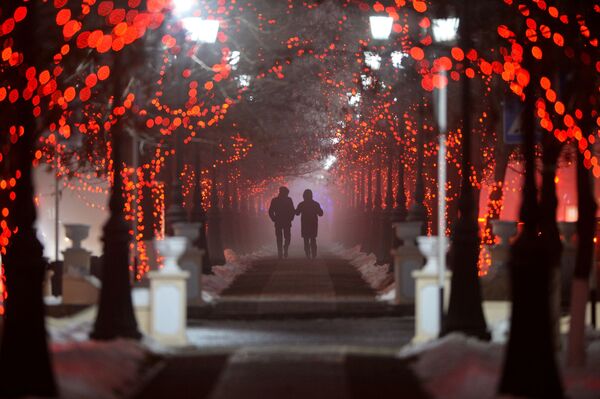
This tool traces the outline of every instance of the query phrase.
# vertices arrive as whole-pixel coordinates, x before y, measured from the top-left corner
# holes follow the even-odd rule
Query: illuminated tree
[[[2,340],[0,344],[0,371],[3,377],[0,381],[0,396],[13,397],[29,395],[42,396],[55,396],[56,390],[46,339],[42,288],[47,266],[42,257],[42,247],[37,238],[34,226],[36,215],[33,199],[32,163],[37,157],[34,147],[37,137],[37,125],[32,97],[37,85],[36,68],[43,64],[46,52],[39,44],[38,18],[43,16],[40,10],[24,2],[14,1],[1,7],[3,20],[2,35],[9,35],[3,44],[0,82],[3,104],[1,110],[2,152],[0,157],[3,187],[2,193],[3,215],[3,235],[2,250],[6,255],[3,260],[5,264],[6,286],[9,293],[6,303]]]

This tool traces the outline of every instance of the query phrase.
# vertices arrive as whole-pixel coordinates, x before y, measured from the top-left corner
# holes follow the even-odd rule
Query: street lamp
[[[201,43],[207,43],[212,44],[216,42],[219,29],[219,20],[210,20],[194,17],[182,18],[183,27],[189,32],[191,40]]]
[[[185,222],[187,218],[183,205],[182,184],[180,176],[184,168],[183,162],[184,138],[176,130],[172,132],[173,147],[175,150],[175,160],[172,171],[172,187],[170,197],[171,201],[166,213],[166,223],[169,234],[172,234],[171,227],[174,223]],[[215,20],[209,20],[196,17],[182,17],[181,22],[182,26],[189,35],[190,39],[198,43],[207,43],[211,44],[216,42],[219,29],[219,21]],[[177,19],[192,9],[195,2],[190,0],[177,0],[173,12]],[[181,76],[182,68],[177,63],[174,67],[176,71],[173,76]],[[185,33],[181,32],[181,40],[183,43]]]
[[[453,42],[457,39],[457,34],[460,22],[460,18],[452,17],[450,18],[440,18],[432,20],[432,28],[433,38],[436,43],[444,43]]]
[[[450,298],[447,315],[444,321],[442,335],[454,332],[459,332],[482,339],[490,339],[490,334],[487,328],[483,311],[477,264],[478,264],[480,241],[476,210],[476,199],[470,179],[471,167],[471,118],[470,79],[466,77],[462,81],[461,94],[463,129],[461,179],[461,187],[458,202],[459,214],[453,230],[452,245],[450,256],[453,272],[452,276]],[[469,13],[470,9],[470,2],[466,0],[463,4],[463,15],[461,31],[461,47],[466,50],[472,47]],[[442,41],[447,42],[456,37],[455,31],[459,24],[456,18],[435,22],[438,36]]]
[[[370,24],[371,34],[374,40],[387,40],[390,36],[393,24],[393,18],[386,16],[370,16],[369,20]]]
[[[435,92],[434,103],[437,105],[436,116],[439,132],[438,169],[438,252],[439,266],[438,281],[440,292],[440,324],[441,326],[444,310],[444,292],[446,261],[446,215],[445,211],[446,205],[446,192],[447,170],[446,162],[447,120],[447,85],[445,84]],[[441,44],[448,44],[456,41],[460,20],[457,18],[446,18],[442,19],[434,19],[432,22],[433,37],[435,42]],[[446,69],[441,69],[439,73],[443,81],[447,82],[446,75]]]

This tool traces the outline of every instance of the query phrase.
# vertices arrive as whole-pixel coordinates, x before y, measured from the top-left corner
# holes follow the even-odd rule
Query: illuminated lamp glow
[[[391,54],[391,58],[393,67],[397,69],[403,69],[404,67],[402,64],[402,60],[405,58],[409,57],[409,55],[401,51],[393,51]]]
[[[380,55],[374,52],[369,51],[365,51],[364,54],[365,60],[365,64],[373,70],[379,70],[381,66],[381,63],[382,59]]]
[[[219,29],[219,21],[215,20],[209,20],[198,18],[192,17],[182,19],[183,27],[191,34],[191,39],[198,42],[207,43],[214,43],[216,42]]]
[[[329,170],[334,165],[337,160],[337,157],[333,155],[329,155],[325,160],[323,164],[323,169],[325,170]]]
[[[370,16],[369,20],[370,24],[371,34],[374,40],[387,40],[391,34],[393,23],[393,18],[388,16]]]
[[[176,15],[180,16],[185,14],[190,11],[197,2],[196,0],[173,0],[173,13]]]
[[[243,74],[238,76],[235,79],[237,80],[238,86],[239,87],[249,87],[252,79],[252,77],[251,75]]]
[[[434,41],[439,43],[448,42],[452,42],[456,40],[459,26],[460,22],[460,18],[443,18],[439,19],[433,19],[432,24],[432,29]]]

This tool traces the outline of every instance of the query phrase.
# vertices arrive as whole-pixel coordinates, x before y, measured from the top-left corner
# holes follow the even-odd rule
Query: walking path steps
[[[222,318],[270,318],[285,317],[306,318],[351,316],[372,317],[408,315],[412,313],[412,306],[395,307],[383,302],[376,301],[376,293],[362,278],[357,270],[345,260],[333,257],[326,257],[313,260],[299,259],[266,259],[255,262],[250,271],[238,277],[230,287],[224,291],[219,302],[212,307],[195,307],[188,310],[191,319]]]
[[[186,348],[164,359],[162,369],[140,392],[136,398],[255,399],[315,399],[400,397],[417,399],[428,397],[421,389],[416,378],[404,360],[394,357],[399,348],[410,340],[414,330],[412,318],[400,317],[397,309],[376,300],[376,294],[362,279],[354,267],[340,258],[326,257],[318,260],[291,259],[287,260],[268,259],[257,261],[249,271],[240,277],[223,293],[220,301],[212,308],[210,317],[190,320],[190,337],[197,346]]]

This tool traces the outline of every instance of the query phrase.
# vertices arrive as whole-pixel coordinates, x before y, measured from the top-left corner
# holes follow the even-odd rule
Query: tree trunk
[[[502,374],[498,391],[502,394],[535,398],[564,398],[562,384],[555,358],[552,336],[549,297],[549,264],[548,249],[539,237],[540,213],[537,201],[537,190],[535,180],[535,91],[532,87],[533,83],[525,89],[526,99],[523,113],[522,126],[524,134],[523,147],[525,162],[525,178],[520,216],[521,220],[524,224],[523,230],[512,247],[508,264],[511,280],[512,304],[510,334],[506,349]],[[536,82],[535,76],[528,64],[526,66],[531,73],[531,82]]]
[[[568,341],[567,363],[569,367],[581,367],[585,365],[585,311],[589,290],[589,278],[593,262],[595,226],[596,222],[595,218],[597,206],[594,196],[592,182],[589,170],[583,164],[583,156],[578,150],[577,170],[578,214],[577,228],[578,244],[576,260],[571,292],[570,327]]]
[[[45,276],[47,265],[43,258],[43,248],[37,237],[34,226],[36,218],[32,172],[33,151],[36,140],[36,123],[31,102],[21,98],[11,106],[3,105],[2,117],[4,126],[16,125],[24,127],[24,133],[12,147],[5,160],[9,166],[9,172],[14,176],[19,169],[21,174],[13,191],[16,195],[8,220],[9,226],[18,228],[18,232],[12,236],[4,261],[5,265],[6,286],[8,297],[5,302],[4,326],[0,344],[0,397],[20,397],[25,396],[48,397],[56,396],[57,392],[47,342],[42,286]],[[35,57],[35,38],[36,14],[34,5],[29,5],[27,18],[20,24],[14,36],[13,48],[25,52],[26,61],[32,63]],[[6,2],[5,15],[12,15],[16,7],[24,4],[18,1]],[[21,79],[16,68],[5,73],[17,86]]]
[[[558,160],[562,146],[551,134],[544,134],[542,139],[543,153],[542,186],[540,206],[540,239],[547,261],[546,265],[548,269],[549,277],[549,290],[551,325],[553,336],[553,342],[556,350],[560,348],[560,271],[561,256],[563,248],[557,223],[556,218],[558,203],[555,180]]]
[[[12,237],[5,259],[6,287],[8,294],[5,304],[4,329],[0,349],[0,397],[35,396],[47,397],[56,395],[56,390],[47,343],[47,336],[45,328],[45,310],[43,300],[42,286],[45,276],[47,265],[43,258],[43,248],[37,237],[34,227],[36,212],[33,200],[34,196],[32,177],[33,144],[35,140],[35,122],[32,118],[32,109],[21,109],[19,113],[27,119],[20,121],[25,129],[25,133],[12,150],[17,156],[15,167],[21,171],[21,177],[14,189],[17,200],[13,202],[14,207],[11,211],[10,224],[18,227],[19,231]],[[29,108],[27,103],[23,102],[20,107]]]
[[[93,330],[90,337],[97,340],[110,340],[118,338],[141,339],[141,334],[138,329],[132,302],[129,263],[129,249],[131,238],[129,234],[130,227],[124,218],[124,205],[122,172],[123,168],[123,150],[122,139],[125,133],[123,129],[123,119],[119,119],[112,127],[110,132],[113,150],[111,154],[114,173],[109,202],[110,213],[109,218],[103,228],[103,251],[102,284],[98,305],[98,311]],[[117,76],[114,82],[113,91],[115,102],[121,103],[124,89],[123,76]],[[123,67],[122,60],[123,55],[115,56],[114,70],[121,71]]]

